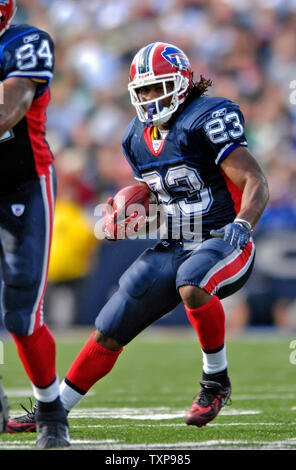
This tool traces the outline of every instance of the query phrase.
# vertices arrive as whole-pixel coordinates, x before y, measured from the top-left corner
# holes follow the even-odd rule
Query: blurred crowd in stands
[[[94,207],[122,187],[133,182],[130,168],[123,157],[120,143],[123,130],[135,113],[130,103],[127,87],[130,63],[135,53],[144,45],[157,41],[172,43],[183,49],[190,59],[196,81],[202,75],[214,81],[208,95],[225,96],[239,103],[246,119],[246,133],[250,149],[265,169],[270,184],[270,203],[254,234],[258,240],[258,270],[246,294],[248,309],[255,297],[254,311],[267,312],[267,302],[272,300],[271,292],[275,295],[266,322],[287,325],[296,323],[295,288],[288,289],[289,282],[296,280],[296,15],[296,0],[146,0],[142,2],[138,0],[18,0],[17,22],[25,22],[47,30],[54,39],[56,51],[55,76],[51,85],[51,103],[48,113],[48,139],[56,158],[56,167],[59,179],[59,203],[76,205],[82,211],[81,218],[93,215]],[[93,252],[99,249],[92,239],[93,227],[85,228],[77,249],[91,260]],[[273,267],[272,281],[278,277],[282,283],[281,292],[287,288],[288,294],[276,296],[276,289],[266,281]],[[61,264],[53,261],[49,280],[59,282],[67,278],[67,274],[56,272]],[[80,270],[73,278],[84,278],[91,268],[85,261]],[[61,233],[66,220],[61,217],[59,228]],[[68,270],[72,254],[68,254],[66,265]],[[289,251],[279,253],[280,244]],[[236,318],[245,318],[243,313]],[[260,241],[263,249],[259,251]]]

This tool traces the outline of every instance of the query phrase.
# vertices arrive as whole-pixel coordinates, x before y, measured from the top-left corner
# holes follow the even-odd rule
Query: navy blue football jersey
[[[2,82],[12,77],[18,77],[32,79],[37,85],[35,96],[31,107],[24,118],[13,128],[0,137],[1,164],[0,183],[0,194],[17,189],[23,182],[38,178],[53,161],[53,157],[45,138],[46,109],[50,100],[49,93],[49,84],[53,75],[54,65],[54,44],[47,32],[22,23],[22,25],[13,25],[0,37],[0,78]]]
[[[162,238],[181,239],[185,241],[197,240],[202,241],[210,237],[209,233],[211,229],[219,228],[234,220],[240,206],[242,192],[229,180],[222,170],[221,164],[233,150],[240,146],[247,146],[242,112],[237,104],[228,99],[219,97],[200,97],[188,105],[175,119],[167,135],[161,142],[159,146],[153,146],[151,135],[151,128],[145,126],[137,117],[132,120],[125,130],[122,140],[122,144],[125,155],[132,168],[134,176],[137,180],[146,182],[151,189],[156,193],[163,209],[167,225],[167,233]]]

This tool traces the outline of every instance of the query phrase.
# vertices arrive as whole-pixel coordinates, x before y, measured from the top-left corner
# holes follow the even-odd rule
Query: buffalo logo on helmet
[[[161,54],[165,60],[166,60],[172,65],[176,67],[180,70],[187,70],[190,66],[189,60],[188,59],[184,53],[179,49],[175,47],[171,46],[167,46]]]

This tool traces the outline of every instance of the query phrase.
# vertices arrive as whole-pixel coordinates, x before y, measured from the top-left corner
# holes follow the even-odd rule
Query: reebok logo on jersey
[[[23,38],[23,42],[27,44],[27,43],[39,40],[40,35],[38,33],[34,33],[36,34],[33,34],[26,36]]]
[[[14,215],[18,217],[22,215],[24,213],[25,207],[23,204],[13,204],[11,207],[11,209]]]
[[[212,114],[212,118],[215,118],[220,117],[226,114],[226,110],[227,112],[226,108],[221,108],[223,109],[220,109],[216,111],[215,110]]]

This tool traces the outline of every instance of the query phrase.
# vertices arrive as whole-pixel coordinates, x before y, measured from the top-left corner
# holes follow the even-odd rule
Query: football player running
[[[38,405],[36,416],[38,434],[36,444],[37,448],[66,447],[70,446],[67,416],[59,397],[59,383],[56,372],[55,357],[55,342],[43,319],[43,299],[46,282],[52,231],[56,186],[52,155],[45,138],[46,111],[49,101],[49,84],[53,75],[54,61],[54,48],[52,40],[46,32],[26,24],[12,25],[12,21],[16,11],[16,0],[0,1],[0,57],[1,67],[0,142],[1,153],[0,198],[0,233],[2,276],[2,304],[4,325],[15,341],[19,357],[32,384],[34,396]]]
[[[201,77],[199,82],[194,82],[190,62],[182,50],[171,44],[156,42],[143,47],[136,55],[131,65],[129,90],[137,115],[127,127],[122,140],[125,155],[132,168],[136,180],[148,186],[157,197],[167,220],[168,231],[165,238],[143,253],[120,278],[118,289],[98,314],[95,324],[96,329],[78,355],[61,385],[61,400],[69,412],[96,382],[110,372],[124,347],[145,328],[183,302],[189,319],[197,334],[202,351],[203,367],[199,392],[184,421],[189,425],[203,426],[216,417],[229,398],[231,391],[225,344],[225,313],[220,300],[240,290],[250,275],[254,264],[255,250],[252,232],[268,201],[268,187],[266,179],[256,160],[249,151],[244,131],[244,119],[238,104],[224,97],[209,97],[204,94],[212,82]],[[34,412],[23,419],[34,420]]]

